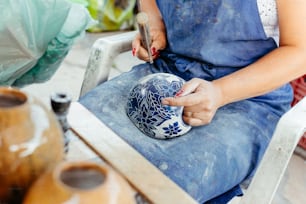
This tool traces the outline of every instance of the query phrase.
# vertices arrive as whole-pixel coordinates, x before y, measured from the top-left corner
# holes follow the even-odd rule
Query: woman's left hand
[[[177,106],[184,106],[184,110],[183,117],[184,122],[192,126],[199,126],[204,125],[210,123],[214,116],[218,108],[221,106],[222,96],[220,89],[212,82],[206,81],[198,78],[194,78],[184,84],[179,92],[173,97],[164,98],[162,102],[164,105]]]

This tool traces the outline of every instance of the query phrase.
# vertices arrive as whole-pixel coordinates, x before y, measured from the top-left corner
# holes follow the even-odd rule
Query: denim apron
[[[160,140],[149,137],[136,128],[126,115],[125,107],[130,89],[134,86],[141,77],[156,72],[167,72],[176,74],[187,80],[196,77],[211,81],[236,71],[253,62],[277,47],[273,39],[266,36],[259,16],[256,1],[236,0],[156,0],[167,27],[168,46],[151,67],[146,63],[135,66],[132,70],[98,86],[81,98],[80,102],[140,153],[200,203],[226,203],[235,196],[242,195],[240,184],[250,180],[269,142],[275,127],[281,115],[290,108],[290,103],[293,97],[291,87],[287,84],[265,95],[229,104],[219,108],[210,124],[198,127],[193,127],[186,135],[168,140]],[[176,203],[175,197],[172,203]]]

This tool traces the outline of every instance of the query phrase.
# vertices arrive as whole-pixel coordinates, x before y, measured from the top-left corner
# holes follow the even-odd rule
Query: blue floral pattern
[[[189,131],[190,127],[182,121],[182,117],[183,107],[177,107],[162,105],[161,100],[166,97],[172,97],[177,93],[185,82],[184,80],[172,74],[160,73],[154,73],[156,74],[151,74],[139,80],[137,84],[130,92],[126,108],[127,114],[133,123],[145,134],[153,138],[166,139],[179,136]]]

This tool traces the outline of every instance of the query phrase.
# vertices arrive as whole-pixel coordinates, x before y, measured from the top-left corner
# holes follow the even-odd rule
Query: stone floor
[[[97,34],[87,33],[84,38],[77,41],[54,76],[47,82],[40,84],[35,84],[27,86],[23,90],[38,97],[49,106],[49,98],[52,93],[57,92],[66,92],[72,96],[73,101],[78,100],[84,74],[90,52],[90,49],[96,39],[103,36],[117,34],[110,32]],[[306,163],[303,158],[295,154],[290,161],[288,168],[274,199],[273,204],[306,204]],[[125,70],[130,68],[132,66],[126,61],[132,58],[131,53],[126,53],[117,57],[115,65],[111,72],[111,76],[114,76]],[[232,203],[238,203],[237,198]]]

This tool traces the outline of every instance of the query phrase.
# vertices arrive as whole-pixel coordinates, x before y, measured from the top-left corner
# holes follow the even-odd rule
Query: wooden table
[[[78,102],[73,102],[69,110],[68,119],[72,131],[70,144],[69,145],[69,151],[66,158],[73,161],[84,160],[89,160],[103,163],[113,168],[127,180],[135,191],[140,193],[149,203],[164,204],[169,204],[173,203],[180,204],[193,204],[197,202],[183,190],[147,160],[139,153],[123,140]]]

